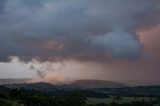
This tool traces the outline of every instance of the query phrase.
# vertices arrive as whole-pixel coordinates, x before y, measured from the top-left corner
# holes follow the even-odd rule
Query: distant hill
[[[23,87],[27,89],[43,90],[47,91],[62,90],[62,89],[65,90],[84,88],[116,88],[127,87],[123,84],[122,84],[114,82],[109,81],[95,80],[77,80],[70,84],[58,85],[56,85],[48,83],[42,82],[33,83],[29,83],[13,84],[3,84],[3,86],[10,88],[18,88]]]
[[[22,79],[0,79],[0,85],[7,84],[17,84],[26,83],[30,80],[32,79],[24,78],[20,78]]]
[[[126,87],[126,85],[119,83],[111,81],[97,80],[76,80],[76,81],[71,84],[71,85],[80,87],[85,88],[117,88]]]
[[[14,89],[15,88],[19,88],[24,87],[26,89],[30,89],[39,90],[43,91],[43,90],[47,91],[51,91],[55,90],[60,89],[60,86],[55,85],[48,83],[43,82],[39,82],[37,83],[30,83],[16,84],[4,84],[3,86],[5,87]]]

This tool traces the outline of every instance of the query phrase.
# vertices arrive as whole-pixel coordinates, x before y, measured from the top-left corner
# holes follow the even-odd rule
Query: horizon
[[[111,81],[129,85],[131,86],[144,85],[160,85],[160,42],[160,0],[88,0],[84,1],[80,0],[35,0],[31,1],[23,0],[0,0],[0,46],[1,44],[0,53],[0,79],[4,79],[11,78],[9,79],[31,78],[33,82],[46,82],[54,84],[63,83],[67,83],[78,80],[98,80]]]
[[[31,81],[34,79],[24,78],[7,78],[3,79],[0,79],[0,86],[12,86],[10,87],[20,85],[22,87],[24,85],[45,84],[53,85],[58,87],[63,86],[61,87],[65,86],[64,87],[66,86],[76,88],[76,87],[89,88],[89,89],[96,88],[127,88],[142,87],[142,86],[145,87],[156,86],[160,86],[160,84],[144,84],[128,85],[124,83],[122,83],[111,81],[105,80],[89,79],[84,79],[71,81],[67,83],[59,83],[40,81]]]

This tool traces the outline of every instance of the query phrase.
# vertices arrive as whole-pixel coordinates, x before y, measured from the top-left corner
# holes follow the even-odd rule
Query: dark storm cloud
[[[9,56],[17,56],[24,60],[30,60],[33,58],[43,61],[50,60],[52,61],[57,60],[69,59],[88,60],[95,60],[99,58],[99,56],[106,56],[111,55],[115,58],[126,59],[137,59],[142,56],[143,46],[139,40],[136,30],[146,27],[148,28],[156,25],[159,21],[159,17],[158,13],[160,12],[159,3],[157,0],[84,0],[86,1],[80,0],[35,0],[31,1],[27,0],[5,0],[0,1],[0,12],[0,46],[1,44],[0,53],[0,60],[3,61],[7,60]]]

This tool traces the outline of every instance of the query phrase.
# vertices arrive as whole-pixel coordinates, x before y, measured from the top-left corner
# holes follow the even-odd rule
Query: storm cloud
[[[57,61],[70,59],[77,60],[88,60],[92,61],[97,60],[101,57],[106,58],[112,56],[112,58],[121,59],[129,59],[133,60],[141,58],[144,55],[142,42],[140,42],[137,30],[148,29],[159,24],[160,15],[157,14],[160,12],[160,2],[157,0],[35,0],[31,1],[25,0],[1,0],[0,4],[0,61],[7,61],[10,56],[18,56],[21,60],[30,61],[34,59],[41,61]]]

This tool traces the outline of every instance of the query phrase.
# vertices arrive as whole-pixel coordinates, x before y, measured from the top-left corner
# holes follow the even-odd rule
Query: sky
[[[44,81],[54,83],[68,83],[75,80],[84,79],[95,79],[119,82],[131,85],[139,85],[160,84],[160,41],[160,0],[0,0],[0,74],[0,78],[31,78],[35,81]]]

